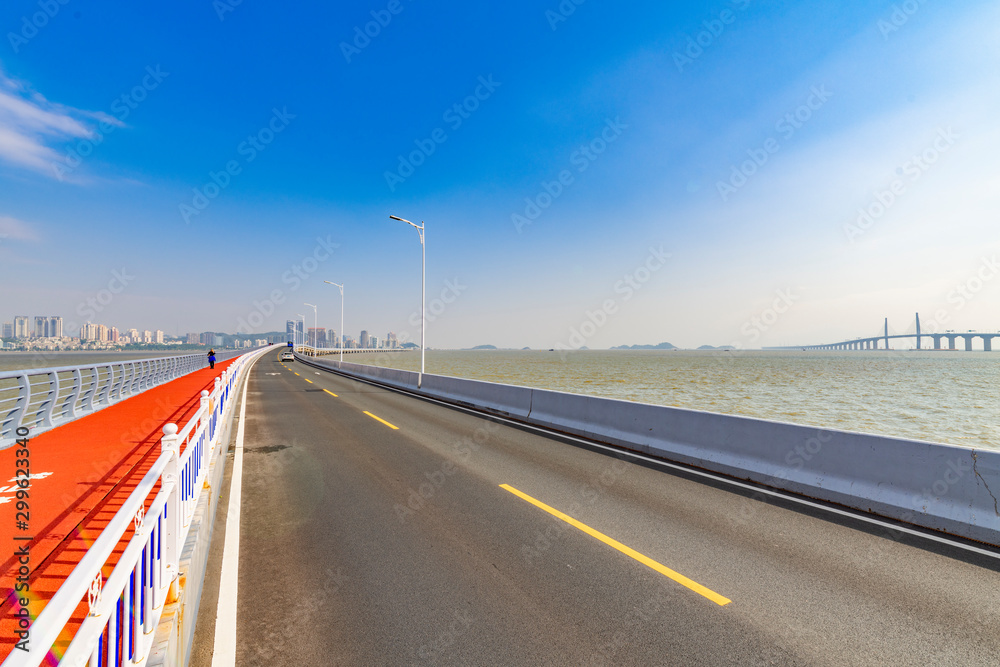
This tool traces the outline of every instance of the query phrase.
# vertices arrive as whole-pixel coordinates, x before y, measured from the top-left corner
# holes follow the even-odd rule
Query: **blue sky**
[[[410,0],[282,5],[249,0],[96,7],[72,0],[8,1],[0,9],[0,319],[39,314],[182,334],[189,331],[283,330],[285,320],[319,305],[319,325],[339,328],[340,293],[323,280],[346,283],[346,333],[391,331],[419,339],[420,251],[416,230],[387,218],[392,214],[427,224],[428,346],[610,346],[668,341],[680,346],[805,344],[876,333],[887,316],[894,331],[907,331],[917,310],[927,328],[1000,330],[998,249],[1000,9],[988,2],[704,3],[513,2],[494,7]]]

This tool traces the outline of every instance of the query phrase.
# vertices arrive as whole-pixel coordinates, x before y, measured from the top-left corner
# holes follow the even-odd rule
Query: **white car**
[[[280,356],[279,360],[283,362],[286,361],[294,361],[294,354],[291,352],[283,352]]]

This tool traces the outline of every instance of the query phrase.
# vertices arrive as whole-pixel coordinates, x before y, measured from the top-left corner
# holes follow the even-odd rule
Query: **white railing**
[[[342,350],[339,348],[327,348],[315,347],[305,344],[300,344],[293,347],[295,352],[302,355],[315,357],[319,356],[340,354],[342,352],[346,354],[355,353],[360,353],[362,354],[369,353],[403,352],[413,348],[346,348]],[[290,347],[288,351],[293,351]]]
[[[0,450],[15,443],[16,428],[23,427],[29,428],[33,436],[132,396],[158,385],[207,366],[207,356],[203,354],[133,360],[127,360],[80,366],[11,371],[0,373]],[[216,355],[219,361],[243,354],[247,351],[225,351]]]
[[[165,605],[176,598],[179,560],[222,430],[235,405],[232,393],[254,360],[270,348],[243,355],[222,374],[211,393],[203,391],[199,409],[180,433],[175,423],[165,426],[158,459],[29,628],[30,635],[29,652],[13,650],[1,667],[36,667],[42,663],[83,599],[88,599],[89,613],[77,630],[59,664],[69,666],[110,667],[146,664]],[[100,575],[109,558],[132,528],[132,534],[106,582]]]

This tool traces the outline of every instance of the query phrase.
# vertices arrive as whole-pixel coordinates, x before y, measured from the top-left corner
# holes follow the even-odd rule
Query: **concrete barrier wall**
[[[528,422],[811,497],[1000,546],[1000,515],[991,489],[1000,490],[1000,452],[981,450],[734,416],[532,389],[532,410]]]
[[[381,367],[363,365],[347,362],[342,363],[332,358],[314,358],[296,354],[296,358],[300,362],[326,369],[338,370],[351,375],[368,379],[402,389],[417,390],[417,373],[413,372]]]
[[[663,458],[916,525],[1000,546],[1000,451],[974,449],[749,418],[434,375],[424,374],[420,391],[416,389],[416,373],[344,363],[341,372],[412,391],[441,400],[506,416],[531,424]],[[304,359],[308,363],[337,369],[340,364]]]
[[[422,384],[422,391],[437,398],[487,411],[504,416],[526,419],[530,416],[533,390],[518,386],[425,374]]]

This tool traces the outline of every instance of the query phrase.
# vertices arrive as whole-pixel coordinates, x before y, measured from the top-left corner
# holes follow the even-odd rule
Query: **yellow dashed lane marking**
[[[364,415],[365,414],[374,419],[384,424],[394,430],[399,430],[398,427],[386,421],[367,411],[364,411]]]
[[[573,526],[639,562],[721,606],[729,604],[731,600],[715,592],[607,536],[592,528],[506,484],[501,484],[500,487]]]

